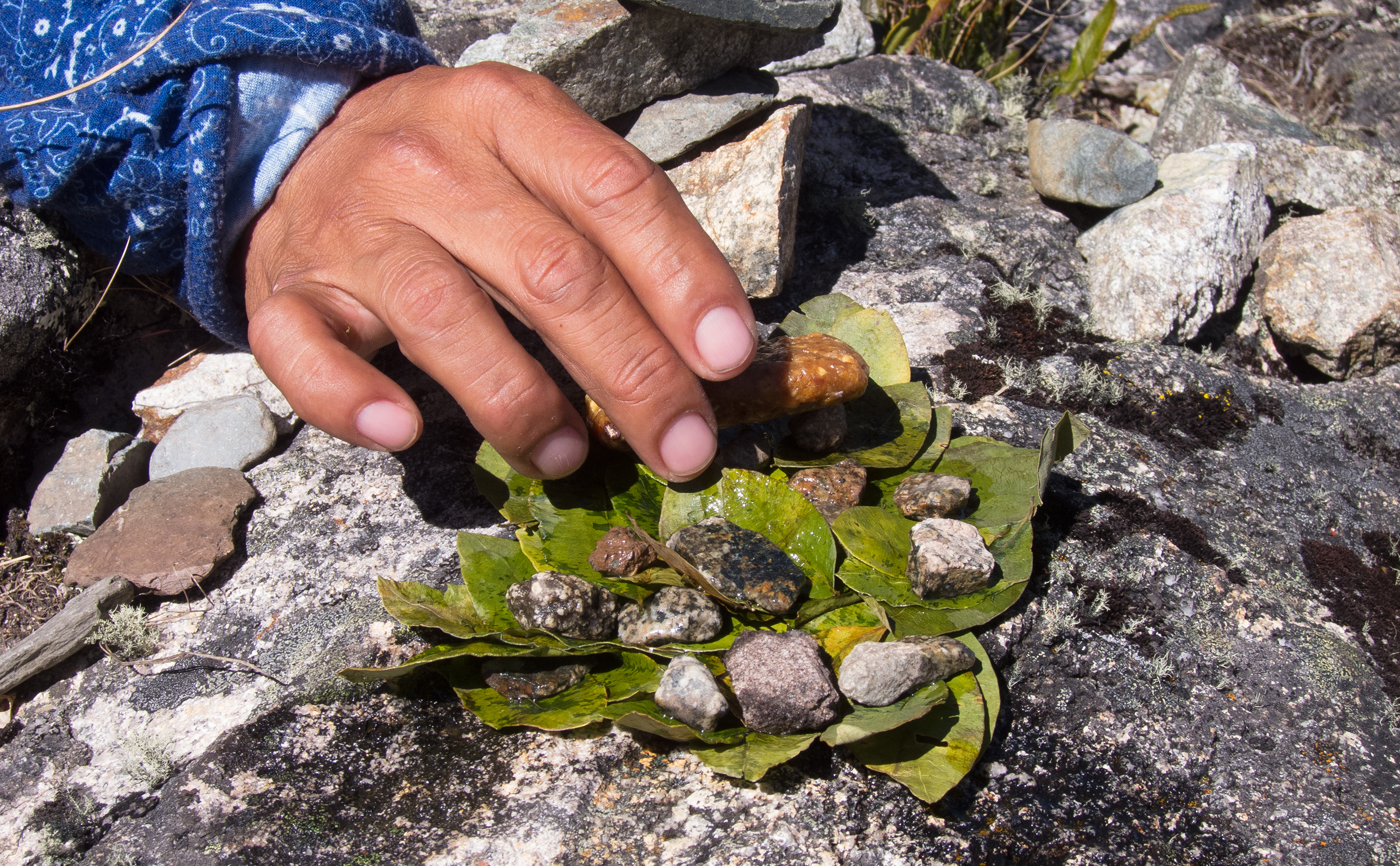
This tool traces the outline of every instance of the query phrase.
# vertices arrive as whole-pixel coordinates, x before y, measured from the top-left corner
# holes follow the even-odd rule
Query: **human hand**
[[[422,417],[406,392],[365,360],[396,339],[405,356],[451,392],[475,426],[518,471],[534,477],[561,477],[575,470],[587,456],[588,440],[582,420],[540,365],[510,335],[491,299],[539,334],[577,382],[603,407],[644,462],[671,481],[694,477],[708,465],[715,451],[715,420],[697,377],[728,379],[748,365],[756,345],[754,319],[737,277],[658,167],[584,112],[546,79],[497,63],[462,69],[426,68],[382,80],[352,95],[301,155],[250,232],[245,267],[250,346],[267,374],[306,421],[348,442],[380,450],[406,449],[421,433]]]

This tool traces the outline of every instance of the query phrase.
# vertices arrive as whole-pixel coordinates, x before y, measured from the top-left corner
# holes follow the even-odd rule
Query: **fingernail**
[[[688,478],[700,473],[712,460],[716,450],[716,437],[704,418],[695,413],[687,413],[675,421],[663,436],[660,445],[661,458],[669,472],[676,478]]]
[[[587,456],[587,443],[583,436],[571,427],[566,427],[555,431],[538,444],[530,456],[531,461],[546,477],[557,478],[569,475],[581,465]]]
[[[754,336],[739,313],[730,307],[717,307],[705,315],[696,329],[696,345],[700,355],[713,372],[722,373],[733,369],[748,359],[754,344]]]
[[[394,402],[383,400],[366,405],[356,417],[355,425],[358,432],[364,437],[370,440],[383,450],[392,451],[402,450],[412,444],[418,434],[418,425],[412,414]]]

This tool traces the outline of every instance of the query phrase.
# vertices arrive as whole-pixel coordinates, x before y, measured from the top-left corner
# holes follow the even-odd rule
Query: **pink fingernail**
[[[418,433],[417,421],[412,414],[394,402],[383,400],[366,405],[356,417],[355,425],[358,432],[385,451],[397,451],[408,447],[414,442]]]
[[[696,343],[698,352],[714,373],[722,373],[733,369],[748,359],[754,344],[754,336],[739,313],[730,307],[717,307],[705,315],[696,329]]]
[[[689,478],[701,472],[713,459],[717,445],[715,435],[704,418],[695,413],[687,413],[675,421],[663,436],[660,445],[661,458],[670,474],[676,478]]]
[[[569,475],[581,465],[587,456],[588,447],[585,438],[570,426],[555,431],[538,444],[530,456],[532,463],[548,478],[557,478]]]

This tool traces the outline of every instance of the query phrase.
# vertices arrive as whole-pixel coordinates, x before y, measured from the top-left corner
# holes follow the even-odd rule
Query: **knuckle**
[[[582,205],[603,215],[622,210],[630,210],[639,205],[655,207],[660,200],[659,180],[661,169],[638,150],[619,139],[606,141],[586,158],[578,173],[578,194]]]
[[[460,96],[470,103],[480,105],[495,105],[505,108],[517,107],[521,100],[535,97],[545,81],[542,77],[508,64],[487,60],[462,69],[457,79]]]
[[[464,296],[462,275],[446,263],[432,260],[417,259],[399,261],[386,268],[383,306],[405,330],[416,334],[419,340],[431,339],[434,334],[457,322]]]
[[[607,259],[598,248],[581,236],[569,233],[552,235],[537,243],[522,245],[522,249],[533,250],[521,268],[524,289],[533,307],[548,317],[567,315],[585,305],[609,279],[610,271]]]
[[[449,171],[452,161],[441,140],[434,136],[413,128],[401,127],[377,134],[369,150],[371,159],[367,164],[380,166],[375,173],[381,176],[407,176],[430,177],[440,176]]]

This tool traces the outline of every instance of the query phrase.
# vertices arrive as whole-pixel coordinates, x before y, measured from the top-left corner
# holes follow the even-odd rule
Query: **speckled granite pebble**
[[[717,638],[724,628],[724,616],[717,603],[699,590],[679,587],[663,587],[639,605],[629,605],[623,608],[618,616],[619,637],[623,642],[635,645],[655,646],[668,643],[703,643]]]
[[[800,631],[783,632],[749,631],[740,635],[723,658],[746,725],[754,730],[766,733],[783,734],[817,730],[831,723],[837,716],[840,697],[830,671],[822,660],[820,648],[812,636]]]
[[[616,634],[618,610],[622,602],[616,595],[579,577],[555,572],[539,572],[529,579],[510,586],[506,594],[507,606],[513,616],[525,627],[545,630],[568,637],[583,639],[608,639]]]
[[[958,520],[929,518],[911,528],[911,551],[907,567],[907,576],[915,592],[925,599],[958,596],[990,586],[995,561],[975,526]]]

